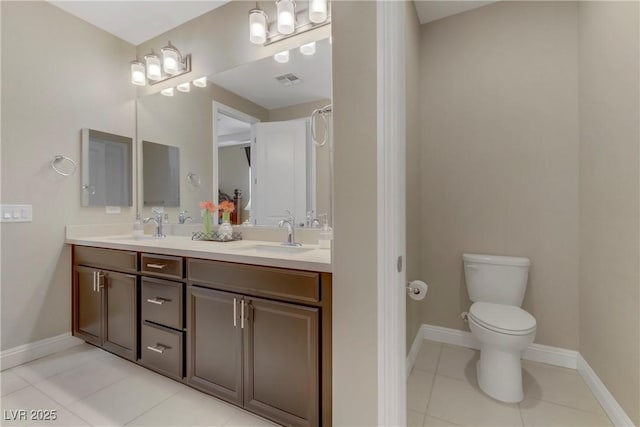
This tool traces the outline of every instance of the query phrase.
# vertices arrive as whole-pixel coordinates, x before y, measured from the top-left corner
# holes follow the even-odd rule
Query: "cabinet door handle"
[[[165,303],[165,302],[169,302],[172,300],[159,297],[154,297],[156,298],[152,298],[145,300],[148,302],[154,304],[161,305]]]
[[[236,298],[233,298],[233,324],[235,328],[237,325],[237,302]]]
[[[164,269],[166,266],[166,264],[162,264],[148,263],[150,264],[146,264],[147,268],[159,269],[160,270]]]
[[[158,343],[154,346],[147,346],[147,349],[153,351],[157,353],[162,354],[166,350],[171,348],[169,347]]]
[[[97,271],[94,270],[92,273],[93,273],[93,291],[96,292],[97,282]]]
[[[241,301],[241,329],[244,329],[244,304],[245,302],[243,298]]]
[[[98,272],[97,277],[98,275],[98,291],[100,291],[100,289],[104,288],[104,281],[106,277],[106,273],[102,272]]]

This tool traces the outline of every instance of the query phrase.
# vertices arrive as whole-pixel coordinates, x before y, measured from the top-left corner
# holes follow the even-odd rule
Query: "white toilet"
[[[534,340],[536,329],[536,320],[532,315],[520,308],[525,294],[530,262],[528,258],[472,254],[463,254],[464,268],[468,294],[473,303],[469,310],[467,317],[471,332],[480,343],[480,359],[477,365],[477,375],[480,388],[491,397],[504,402],[519,402],[523,400],[521,354]]]

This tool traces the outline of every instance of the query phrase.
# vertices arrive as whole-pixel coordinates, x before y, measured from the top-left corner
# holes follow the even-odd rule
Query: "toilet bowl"
[[[477,364],[478,384],[485,393],[498,400],[511,403],[523,401],[521,353],[533,342],[536,330],[536,319],[520,307],[524,298],[530,262],[528,258],[502,256],[471,254],[463,254],[465,278],[470,299],[474,302],[466,315],[471,332],[480,344],[480,359]]]
[[[477,375],[479,387],[487,394],[500,401],[512,403],[523,401],[521,357],[521,353],[535,340],[536,324],[535,318],[525,311],[515,306],[482,302],[476,302],[471,307],[468,316],[469,325],[472,333],[480,343],[480,359],[477,365]]]

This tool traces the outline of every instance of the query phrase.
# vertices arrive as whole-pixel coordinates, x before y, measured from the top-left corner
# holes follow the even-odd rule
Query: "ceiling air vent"
[[[279,82],[281,84],[285,86],[292,86],[301,83],[302,80],[292,73],[288,73],[286,74],[280,75],[275,77],[275,80]]]

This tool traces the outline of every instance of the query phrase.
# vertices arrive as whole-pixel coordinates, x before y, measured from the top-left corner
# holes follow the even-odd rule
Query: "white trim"
[[[66,333],[9,349],[0,352],[0,369],[5,370],[60,351],[82,344],[85,341],[72,336],[70,332]]]
[[[607,415],[615,426],[634,426],[633,422],[599,378],[595,372],[586,361],[581,354],[577,355],[577,369],[580,374],[604,410]]]
[[[406,275],[404,267],[397,269],[398,257],[404,257],[405,245],[405,76],[404,30],[405,10],[404,2],[377,2],[377,198],[377,258],[378,262],[377,277],[377,357],[378,425],[389,426],[406,425],[406,309],[405,305],[406,295],[405,287]]]
[[[532,344],[523,352],[522,359],[532,361],[573,369],[576,369],[579,352],[572,350],[538,344]],[[426,324],[422,324],[421,329],[423,338],[428,340],[475,349],[479,349],[480,345],[476,338],[470,332]]]
[[[418,354],[425,338],[423,336],[423,332],[420,328],[416,334],[410,350],[407,356],[406,366],[407,376],[409,376],[413,368]]]

